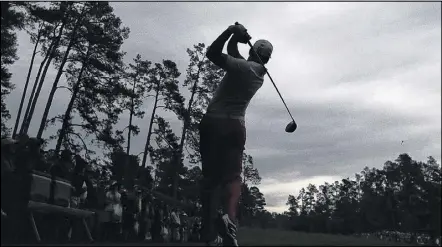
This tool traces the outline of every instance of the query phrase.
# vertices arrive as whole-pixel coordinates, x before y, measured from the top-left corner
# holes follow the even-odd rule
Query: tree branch
[[[86,127],[86,125],[80,124],[70,124],[70,126],[75,127]]]
[[[56,116],[52,117],[55,119],[59,119],[63,120],[63,117]],[[48,123],[50,120],[47,120]]]
[[[156,134],[162,139],[167,143],[165,144],[168,144],[170,148],[174,148],[173,147],[169,141],[162,135],[160,134],[162,133],[153,132]]]
[[[76,133],[70,131],[67,133],[77,136],[77,138],[79,138],[83,144],[83,146],[86,151],[86,152],[90,152],[89,151],[86,144],[80,135]]]
[[[63,88],[68,89],[72,94],[72,89],[68,87],[64,86],[58,86],[57,89]]]
[[[62,121],[65,119],[63,117],[55,116],[50,119],[47,119],[45,123],[46,127],[53,119],[58,119]],[[54,123],[55,125],[55,120]]]

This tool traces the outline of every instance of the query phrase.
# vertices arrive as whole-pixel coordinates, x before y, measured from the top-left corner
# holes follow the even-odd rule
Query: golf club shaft
[[[291,113],[282,96],[273,80],[268,71],[265,67],[264,64],[259,55],[255,50],[252,45],[250,41],[248,41],[248,44],[258,58],[261,64],[264,68],[267,74],[276,90],[282,101],[293,122],[295,122],[295,121]]]

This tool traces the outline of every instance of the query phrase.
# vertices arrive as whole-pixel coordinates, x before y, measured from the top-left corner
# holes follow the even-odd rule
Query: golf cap
[[[270,58],[273,50],[273,46],[272,45],[269,41],[262,39],[257,41],[256,41],[253,46],[253,49],[257,52],[259,56],[264,57]]]

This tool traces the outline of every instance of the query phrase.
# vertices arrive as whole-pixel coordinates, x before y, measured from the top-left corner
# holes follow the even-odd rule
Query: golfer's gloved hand
[[[239,42],[245,44],[251,39],[251,37],[247,32],[247,30],[243,25],[239,24],[235,24],[237,25],[233,25],[229,26],[229,28],[234,35],[234,38]]]

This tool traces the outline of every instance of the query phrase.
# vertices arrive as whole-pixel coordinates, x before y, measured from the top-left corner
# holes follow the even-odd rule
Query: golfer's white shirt
[[[244,59],[238,59],[228,55],[226,63],[226,73],[215,92],[214,96],[209,104],[207,111],[207,114],[221,114],[233,116],[245,116],[245,112],[252,98],[263,84],[265,72],[265,68],[258,63],[252,61],[248,61]]]

